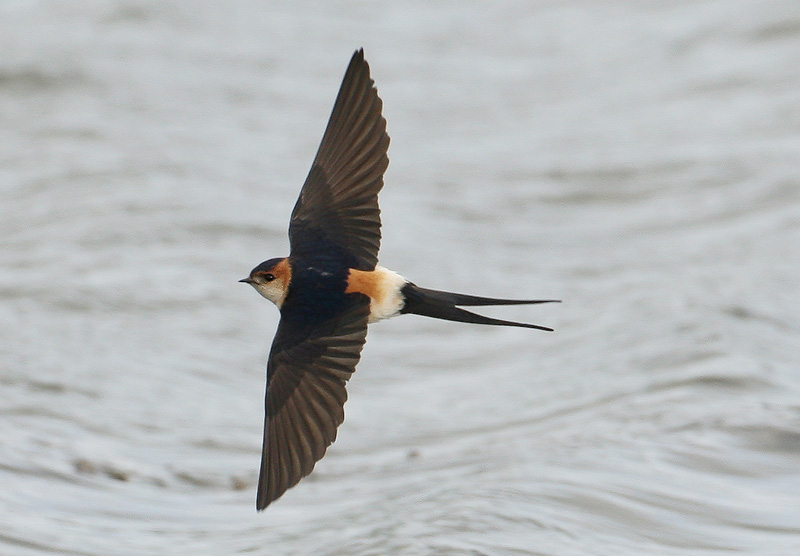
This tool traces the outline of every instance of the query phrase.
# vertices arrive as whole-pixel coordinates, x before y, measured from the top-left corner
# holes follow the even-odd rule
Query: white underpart
[[[252,284],[258,293],[275,304],[280,309],[286,296],[287,289],[281,278],[277,278],[273,281],[259,284]]]
[[[376,266],[374,271],[378,277],[376,290],[371,298],[369,323],[371,323],[398,315],[405,304],[405,299],[401,292],[402,288],[406,285],[407,281],[404,277],[395,272],[380,266]]]

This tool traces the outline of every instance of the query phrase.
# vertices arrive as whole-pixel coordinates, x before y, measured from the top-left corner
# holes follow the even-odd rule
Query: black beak
[[[251,279],[253,278],[247,277],[249,278],[242,279],[238,281],[238,282],[251,284],[255,282]]]

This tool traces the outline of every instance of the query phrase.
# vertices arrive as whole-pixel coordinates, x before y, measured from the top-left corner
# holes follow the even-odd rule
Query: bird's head
[[[291,275],[291,270],[287,258],[274,258],[261,263],[253,269],[247,278],[240,280],[240,282],[247,283],[253,286],[259,294],[271,301],[280,309],[288,291]]]

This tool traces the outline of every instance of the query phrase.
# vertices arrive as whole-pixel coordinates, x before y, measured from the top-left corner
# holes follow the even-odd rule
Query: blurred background
[[[279,554],[354,555],[781,555],[800,551],[800,3],[771,0],[435,2],[20,1],[0,3],[0,553],[7,555]],[[348,418],[316,471],[263,513],[254,510],[263,414],[264,365],[279,313],[239,280],[263,259],[288,254],[287,220],[316,150],[347,63],[354,49],[363,46],[381,97],[392,143],[384,193],[382,263],[424,286],[480,295],[561,298],[561,305],[487,309],[490,314],[552,326],[555,333],[478,327],[408,316],[372,326],[361,364],[349,384]]]

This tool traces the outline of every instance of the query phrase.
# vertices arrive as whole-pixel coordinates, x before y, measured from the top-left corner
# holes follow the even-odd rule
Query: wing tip
[[[365,58],[364,47],[359,47],[353,54],[349,64],[349,68],[355,69],[356,66],[365,66],[369,76],[369,65]]]

